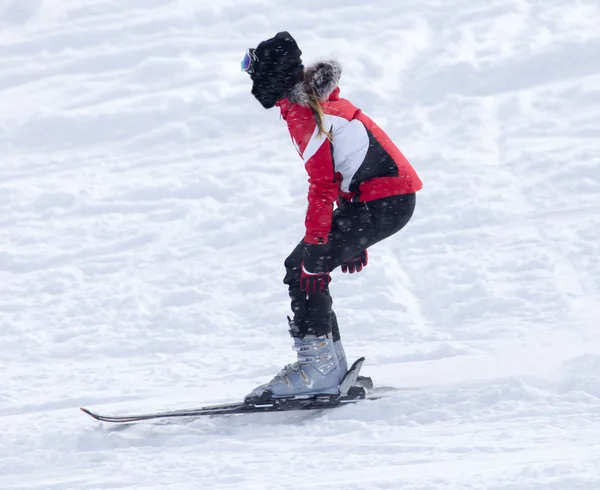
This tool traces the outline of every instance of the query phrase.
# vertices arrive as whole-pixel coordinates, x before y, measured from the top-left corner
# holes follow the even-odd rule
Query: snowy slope
[[[147,489],[221,489],[600,490],[600,30],[599,1],[564,2],[559,0],[424,1],[402,0],[305,2],[164,0],[1,0],[0,7],[0,488],[4,490]],[[237,400],[292,359],[285,319],[288,309],[282,262],[303,234],[306,182],[303,166],[276,111],[264,111],[251,96],[248,78],[238,70],[245,49],[285,28],[297,38],[307,62],[333,56],[343,63],[342,92],[388,131],[425,181],[412,222],[400,235],[373,248],[369,266],[357,278],[335,273],[332,288],[348,355],[368,357],[364,370],[380,384],[412,388],[390,398],[321,414],[271,414],[119,428],[99,424],[77,411],[82,405],[114,414]]]

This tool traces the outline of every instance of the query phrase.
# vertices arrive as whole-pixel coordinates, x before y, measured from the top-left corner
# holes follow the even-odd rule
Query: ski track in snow
[[[14,490],[205,488],[220,489],[599,490],[600,484],[600,137],[600,4],[596,1],[492,0],[484,4],[463,0],[286,2],[167,0],[3,0],[0,4],[0,429],[0,488]],[[288,307],[281,263],[302,236],[306,186],[305,173],[276,111],[264,111],[250,95],[250,83],[237,64],[245,48],[286,29],[297,38],[307,63],[330,55],[343,62],[342,92],[387,130],[423,177],[416,216],[402,234],[372,248],[370,264],[357,278],[335,273],[332,288],[348,355],[368,357],[364,369],[380,384],[412,388],[391,397],[319,414],[270,414],[117,427],[98,423],[78,412],[79,405],[111,413],[145,412],[237,400],[292,359],[285,321]]]

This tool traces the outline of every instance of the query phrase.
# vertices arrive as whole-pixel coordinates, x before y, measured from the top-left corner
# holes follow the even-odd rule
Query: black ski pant
[[[350,202],[343,200],[340,206],[333,211],[331,231],[329,235],[330,250],[328,256],[328,268],[330,272],[366,249],[401,230],[409,221],[415,209],[415,193],[392,196],[364,203],[360,202]],[[308,296],[300,288],[301,266],[305,244],[301,241],[285,261],[286,274],[283,282],[288,286],[292,310],[294,314],[294,335],[302,337],[307,334],[323,335],[332,333],[334,341],[340,338],[336,317],[332,309],[332,299],[328,288],[324,291]]]

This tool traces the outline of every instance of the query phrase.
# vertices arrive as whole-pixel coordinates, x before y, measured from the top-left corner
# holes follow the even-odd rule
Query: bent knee
[[[301,266],[302,260],[302,255],[298,256],[298,254],[292,254],[286,258],[284,262],[284,266],[286,270],[286,272],[290,272],[299,271]]]

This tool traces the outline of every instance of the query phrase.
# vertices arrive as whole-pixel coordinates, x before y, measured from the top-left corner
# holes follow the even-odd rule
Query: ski
[[[95,412],[85,408],[80,408],[83,412],[99,421],[113,423],[123,423],[172,418],[187,418],[209,416],[236,415],[243,414],[300,411],[331,409],[364,401],[377,400],[392,394],[405,391],[404,389],[389,387],[374,388],[374,389],[362,397],[349,396],[325,395],[302,399],[296,398],[249,404],[243,402],[215,405],[191,409],[187,409],[131,415],[107,415]]]
[[[399,390],[391,387],[384,387],[374,388],[371,379],[357,376],[365,358],[360,358],[353,364],[340,384],[340,392],[336,394],[325,394],[291,398],[259,399],[243,402],[215,405],[191,409],[187,409],[132,415],[106,415],[94,412],[86,408],[80,408],[83,412],[101,422],[122,423],[135,422],[158,419],[247,414],[331,409],[365,400],[375,400]]]
[[[135,422],[155,419],[197,417],[206,416],[277,412],[326,409],[334,408],[359,401],[366,398],[341,397],[324,395],[303,399],[293,399],[249,404],[243,402],[210,406],[193,409],[189,409],[134,415],[112,416],[100,414],[85,408],[80,408],[83,412],[100,421],[118,423]]]

